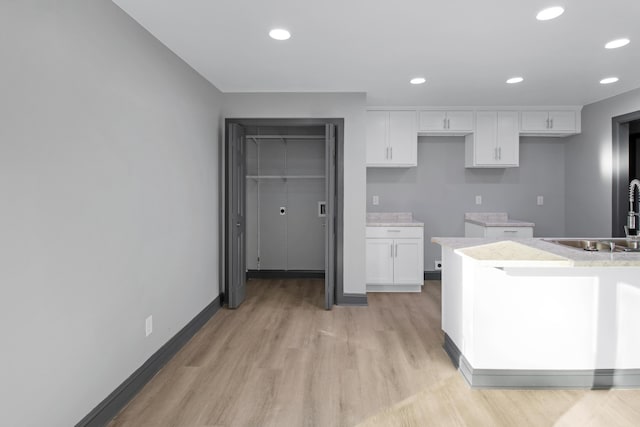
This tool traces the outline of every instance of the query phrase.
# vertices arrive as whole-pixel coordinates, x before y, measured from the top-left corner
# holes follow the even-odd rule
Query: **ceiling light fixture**
[[[417,77],[410,80],[410,83],[414,85],[424,84],[426,81],[426,79],[422,77]]]
[[[279,41],[288,40],[291,36],[290,32],[285,29],[279,28],[275,29],[273,29],[269,32],[269,36],[274,39]]]
[[[617,39],[609,42],[605,44],[605,48],[608,49],[614,49],[619,48],[625,46],[630,43],[630,40],[626,38],[620,38],[622,39]]]
[[[521,77],[513,77],[506,80],[506,83],[510,84],[514,84],[522,82],[524,79]]]
[[[605,78],[600,81],[600,84],[609,84],[614,83],[620,80],[616,77],[608,77],[610,78]]]
[[[558,17],[564,13],[564,8],[559,6],[554,6],[556,7],[551,7],[543,10],[538,13],[536,17],[537,20],[544,21],[553,19]]]

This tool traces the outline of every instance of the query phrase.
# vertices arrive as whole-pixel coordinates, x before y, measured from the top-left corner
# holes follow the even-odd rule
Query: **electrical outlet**
[[[153,322],[152,315],[151,315],[147,317],[145,321],[145,336],[147,337],[152,334],[153,328]]]
[[[475,204],[477,205],[481,205],[482,203],[482,196],[480,195],[476,195],[475,198]]]
[[[542,206],[544,203],[544,197],[542,196],[537,196],[537,204],[538,206]]]
[[[434,266],[435,270],[442,270],[442,261],[440,260],[435,260]]]
[[[372,204],[375,205],[379,205],[379,197],[378,195],[374,195],[372,198]]]

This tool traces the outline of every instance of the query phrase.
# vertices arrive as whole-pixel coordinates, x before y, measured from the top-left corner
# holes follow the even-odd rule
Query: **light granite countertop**
[[[601,267],[640,267],[640,252],[590,252],[566,247],[537,238],[507,240],[496,238],[465,238],[457,237],[451,238],[433,237],[431,241],[445,247],[452,248],[458,253],[471,257],[484,265],[499,267]],[[549,240],[562,240],[562,238],[549,238]]]
[[[366,226],[381,227],[423,227],[424,223],[414,219],[412,213],[404,212],[394,212],[392,213],[367,213]]]
[[[488,212],[484,213],[465,213],[465,221],[470,223],[487,227],[534,227],[535,223],[507,218],[509,214],[501,212],[494,213]]]

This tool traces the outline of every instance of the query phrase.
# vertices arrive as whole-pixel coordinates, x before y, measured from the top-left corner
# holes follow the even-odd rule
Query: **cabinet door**
[[[473,132],[473,111],[448,111],[446,115],[447,121],[447,130],[452,131],[464,131]]]
[[[393,277],[394,247],[392,239],[368,239],[366,241],[366,283],[371,284],[393,284]]]
[[[504,111],[497,113],[497,138],[496,143],[498,150],[498,163],[503,166],[519,166],[519,139],[518,112]]]
[[[468,222],[465,221],[465,233],[464,237],[486,237],[486,227],[484,227],[480,225]]]
[[[576,127],[576,117],[574,111],[553,111],[549,113],[550,124],[550,128],[556,131],[575,131]]]
[[[536,111],[523,111],[521,114],[521,131],[525,132],[528,131],[549,131],[549,116],[548,112]]]
[[[406,284],[422,284],[424,275],[423,268],[423,239],[396,239],[394,242],[394,283],[399,285]]]
[[[474,160],[476,166],[485,165],[494,165],[498,163],[498,158],[496,142],[497,134],[497,112],[480,111],[476,113],[476,128],[473,140]]]
[[[419,111],[419,129],[422,131],[441,131],[445,130],[446,122],[446,115],[444,111]]]
[[[390,156],[390,163],[399,165],[412,166],[417,166],[417,140],[416,117],[415,111],[391,111],[389,114],[389,134]]]
[[[388,162],[389,150],[388,142],[389,112],[385,111],[367,111],[366,116],[366,164],[383,164]]]

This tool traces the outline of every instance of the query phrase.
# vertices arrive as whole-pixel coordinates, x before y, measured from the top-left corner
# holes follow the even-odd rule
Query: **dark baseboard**
[[[441,271],[425,271],[424,274],[424,280],[437,280],[437,281],[441,280]]]
[[[337,305],[356,306],[367,306],[368,304],[367,298],[367,294],[350,294],[346,293],[341,296],[339,294],[337,300]]]
[[[509,370],[487,369],[476,369],[471,366],[454,342],[446,333],[443,347],[454,365],[461,373],[470,386],[474,388],[523,389],[601,389],[624,388],[640,388],[640,369],[606,369],[584,370]]]
[[[139,368],[77,424],[76,427],[102,427],[111,421],[145,385],[195,334],[220,308],[220,297],[217,297],[193,319],[156,352]]]
[[[270,279],[293,278],[324,278],[324,270],[247,270],[247,279]]]

